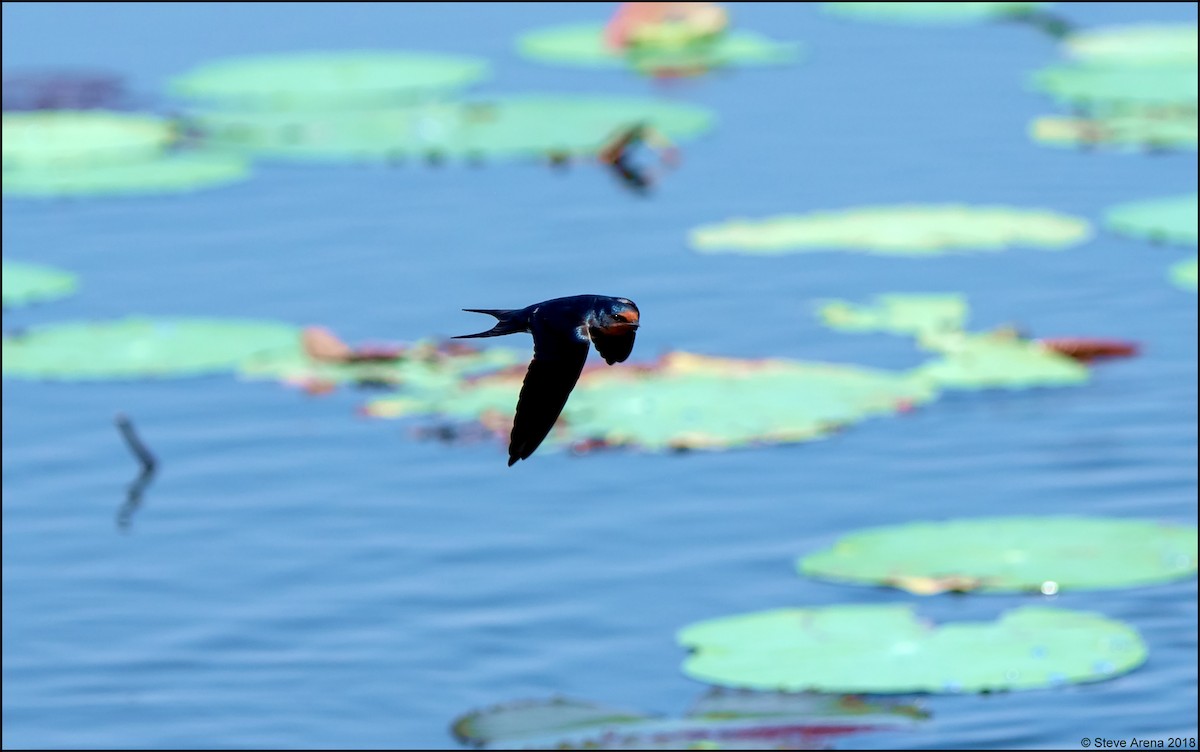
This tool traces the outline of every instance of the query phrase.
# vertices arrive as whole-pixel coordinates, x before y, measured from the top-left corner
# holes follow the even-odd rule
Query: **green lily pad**
[[[1043,9],[1054,4],[1045,2],[829,2],[821,4],[824,9],[832,14],[864,20],[917,25],[958,25],[985,22]]]
[[[1195,114],[1197,104],[1197,74],[1195,64],[1167,64],[1128,66],[1112,64],[1087,63],[1049,66],[1036,73],[1033,78],[1033,86],[1064,103],[1095,113],[1103,113],[1115,111],[1154,110]]]
[[[652,99],[569,96],[515,96],[486,101],[435,104],[365,111],[285,113],[209,112],[197,115],[197,122],[217,144],[263,156],[298,159],[385,160],[432,154],[453,158],[545,156],[550,152],[593,154],[620,128],[642,121],[673,140],[696,136],[710,128],[714,117],[709,111],[693,106],[659,102]]]
[[[914,295],[910,294],[886,294],[875,297],[875,305],[865,306],[841,300],[823,301],[819,303],[818,312],[824,323],[835,330],[850,332],[886,332],[898,334],[915,334],[962,330],[966,324],[968,309],[965,297],[955,294]]]
[[[540,29],[522,35],[516,42],[520,53],[528,58],[544,62],[589,67],[615,67],[630,66],[642,69],[653,69],[657,67],[697,67],[707,69],[734,66],[760,66],[792,63],[799,58],[800,44],[792,42],[778,42],[756,33],[745,31],[730,31],[702,44],[695,44],[676,50],[643,51],[639,53],[625,53],[608,48],[604,41],[604,25],[596,23],[584,23]]]
[[[922,255],[1005,250],[1018,245],[1048,250],[1058,250],[1077,244],[1090,236],[1090,227],[1085,220],[1048,211],[1007,208],[952,205],[899,205],[778,216],[760,220],[740,219],[694,229],[690,235],[690,247],[702,253],[737,252],[769,255],[830,250],[845,250],[886,255]]]
[[[127,318],[103,322],[76,322],[50,325],[3,337],[3,376],[30,379],[74,381],[187,376],[234,371],[244,360],[268,352],[290,350],[301,336],[298,327],[274,322],[212,319],[162,318]]]
[[[24,305],[29,303],[56,299],[68,296],[74,292],[78,285],[78,277],[72,273],[49,267],[3,260],[2,265],[2,299],[4,307],[10,307]]]
[[[1190,63],[1195,66],[1197,59],[1197,26],[1184,24],[1142,24],[1099,28],[1072,34],[1064,42],[1067,53],[1072,57],[1088,62],[1127,66],[1140,65],[1159,65],[1165,63]]]
[[[378,106],[410,100],[414,97],[455,90],[476,82],[488,76],[489,64],[480,58],[424,53],[377,52],[323,52],[234,58],[208,63],[174,79],[171,84],[172,91],[182,96],[250,108],[333,107],[360,105]]]
[[[1197,149],[1197,120],[1195,112],[1174,114],[1135,111],[1128,113],[1116,113],[1096,118],[1050,116],[1037,118],[1031,125],[1030,134],[1034,140],[1045,145],[1064,147],[1113,147],[1143,150],[1166,149]]]
[[[1192,526],[1176,526],[1136,520],[1076,517],[1012,517],[918,523],[862,530],[841,538],[831,547],[798,560],[798,569],[804,575],[845,583],[889,585],[920,594],[939,593],[938,583],[957,583],[952,589],[992,592],[1038,591],[1050,594],[1070,590],[1093,590],[1153,585],[1191,576],[1197,571],[1197,529]]]
[[[1122,234],[1147,239],[1156,243],[1166,243],[1196,245],[1198,240],[1197,223],[1198,194],[1155,199],[1124,204],[1109,209],[1105,215],[1105,223],[1109,229]]]
[[[724,448],[762,443],[800,442],[819,438],[832,431],[875,415],[888,414],[934,399],[937,390],[925,379],[854,367],[780,360],[742,361],[675,352],[651,366],[598,366],[585,371],[560,417],[557,440],[571,442],[599,441],[605,445],[638,447],[649,450]],[[523,365],[495,375],[483,377],[444,392],[407,394],[370,403],[365,412],[376,417],[435,415],[454,420],[476,420],[503,437],[507,437],[525,370]]]
[[[37,169],[5,170],[2,179],[4,196],[22,197],[149,195],[194,191],[238,182],[248,177],[250,168],[245,160],[233,155],[204,152],[192,152],[170,156],[155,160],[134,162],[127,164],[100,165],[73,169]]]
[[[669,718],[567,698],[509,703],[463,714],[452,723],[452,732],[461,743],[481,748],[504,749],[652,749],[706,748],[757,749],[765,739],[771,749],[806,749],[834,735],[892,728],[911,728],[929,715],[914,705],[837,695],[730,692],[713,689],[704,695],[683,718]]]
[[[914,378],[927,379],[940,389],[975,390],[1001,388],[1010,389],[1075,386],[1089,382],[1090,373],[1087,367],[1067,356],[1043,346],[1037,342],[993,333],[973,334],[958,332],[921,333],[919,340],[924,348],[938,352],[942,355],[910,371]]]
[[[1179,262],[1172,266],[1170,270],[1170,276],[1173,283],[1180,287],[1194,292],[1197,291],[1197,257]]]
[[[919,620],[908,606],[853,605],[810,609],[780,609],[704,621],[682,629],[677,638],[680,644],[694,651],[682,668],[689,677],[708,683],[744,688],[856,693],[969,692],[1034,689],[1105,680],[1128,672],[1145,662],[1148,650],[1135,628],[1093,613],[1027,605],[1005,613],[998,622],[948,624],[937,628]]]
[[[5,181],[10,170],[36,169],[40,170],[119,165],[158,159],[175,137],[171,123],[158,117],[99,111],[41,111],[31,112],[5,113],[2,118],[3,140],[2,147]]]
[[[464,378],[528,362],[528,354],[505,348],[492,348],[471,352],[447,352],[432,341],[421,341],[403,349],[400,357],[390,362],[333,363],[316,362],[306,354],[298,339],[290,349],[276,349],[247,358],[238,369],[239,376],[249,380],[270,379],[292,384],[326,383],[330,384],[367,383],[386,385],[406,385],[413,388],[431,390],[452,388]]]

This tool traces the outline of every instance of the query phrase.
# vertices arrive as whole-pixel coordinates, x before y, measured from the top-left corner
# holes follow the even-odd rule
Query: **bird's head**
[[[625,331],[638,328],[640,321],[640,314],[637,306],[630,300],[623,298],[612,298],[598,311],[601,327],[607,330],[616,331]]]

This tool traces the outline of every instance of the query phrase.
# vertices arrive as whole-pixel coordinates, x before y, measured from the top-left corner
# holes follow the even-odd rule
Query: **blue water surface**
[[[530,27],[602,17],[608,6],[350,4],[3,4],[3,69],[78,65],[123,73],[149,99],[175,74],[222,55],[315,49],[398,48],[481,54],[495,61],[495,77],[480,90],[645,94],[712,107],[721,120],[712,134],[684,147],[684,165],[647,199],[629,194],[593,166],[556,174],[537,164],[469,166],[259,166],[248,183],[180,197],[3,202],[4,256],[65,267],[83,278],[75,298],[4,313],[4,328],[132,314],[258,317],[330,326],[350,341],[475,332],[482,322],[459,308],[519,306],[559,295],[592,292],[632,297],[644,315],[635,360],[671,349],[908,367],[919,357],[902,338],[834,334],[813,320],[812,300],[889,292],[964,291],[979,328],[1016,320],[1040,335],[1095,335],[1139,340],[1143,357],[1101,365],[1086,388],[951,395],[911,414],[870,421],[817,443],[729,452],[663,456],[614,451],[581,458],[547,448],[510,470],[499,442],[452,446],[414,439],[411,423],[361,420],[354,411],[369,395],[344,390],[323,398],[230,377],[77,385],[3,382],[3,743],[7,747],[454,747],[447,725],[460,712],[501,701],[561,694],[647,711],[678,715],[704,688],[682,675],[674,631],[695,620],[759,609],[844,603],[913,603],[932,620],[991,619],[1034,596],[932,597],[818,583],[796,576],[793,560],[858,527],[933,518],[1045,513],[1095,514],[1197,523],[1197,298],[1168,284],[1166,267],[1190,253],[1106,234],[1059,254],[1029,250],[929,259],[827,253],[764,258],[689,253],[686,230],[713,220],[879,203],[953,201],[1051,208],[1098,222],[1111,204],[1197,190],[1196,154],[1086,153],[1037,147],[1026,134],[1030,120],[1057,108],[1027,86],[1029,72],[1058,58],[1055,42],[1027,27],[901,28],[837,20],[808,5],[736,5],[738,23],[807,44],[803,66],[732,71],[662,86],[621,71],[559,69],[518,59],[511,41]],[[1142,632],[1151,652],[1144,667],[1115,681],[1046,691],[923,698],[933,718],[915,730],[851,736],[835,744],[882,747],[1078,747],[1080,738],[1197,737],[1197,588],[1195,578],[1171,585],[1100,593],[1066,593],[1047,602],[1127,620]],[[111,422],[116,411],[129,413],[163,465],[126,534],[114,522],[136,468]],[[1196,19],[1193,3],[1065,3],[1061,12],[1082,25]]]

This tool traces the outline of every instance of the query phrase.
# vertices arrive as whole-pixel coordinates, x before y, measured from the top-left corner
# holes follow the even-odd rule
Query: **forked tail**
[[[463,309],[464,311],[481,313],[493,316],[498,319],[497,324],[492,329],[479,333],[467,335],[459,335],[452,338],[478,338],[499,336],[526,331],[529,324],[524,315],[524,309],[503,310],[499,309]]]

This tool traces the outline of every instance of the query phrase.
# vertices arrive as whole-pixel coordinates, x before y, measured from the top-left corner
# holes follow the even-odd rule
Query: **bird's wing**
[[[589,334],[591,340],[597,351],[606,361],[610,365],[617,362],[624,362],[629,356],[633,348],[637,329],[631,327],[621,333],[608,333],[596,327],[590,327]]]
[[[529,366],[519,397],[509,447],[509,466],[532,455],[553,427],[580,375],[587,358],[588,342],[573,331],[566,333],[542,330],[534,332],[534,356]]]

